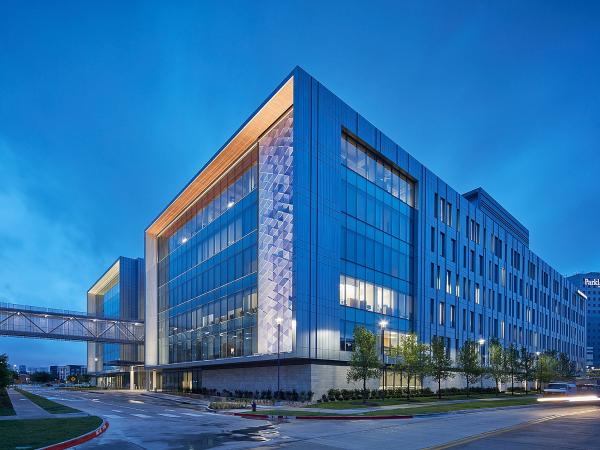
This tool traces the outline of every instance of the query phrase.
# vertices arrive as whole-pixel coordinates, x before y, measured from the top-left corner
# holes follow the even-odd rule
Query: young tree
[[[525,347],[521,347],[519,358],[519,373],[518,377],[520,381],[525,381],[525,394],[529,393],[528,392],[528,383],[534,379],[534,371],[535,359],[533,354],[529,353]]]
[[[350,367],[347,374],[347,382],[354,381],[362,381],[363,385],[363,402],[366,402],[367,394],[367,388],[366,386],[367,380],[379,377],[381,369],[381,362],[376,352],[375,335],[364,327],[357,327],[353,330],[355,346],[349,362]]]
[[[47,383],[51,381],[52,381],[52,376],[50,373],[46,372],[36,372],[31,375],[31,381],[35,383]]]
[[[452,377],[455,375],[452,371],[452,362],[450,357],[446,351],[443,338],[439,337],[434,337],[431,342],[430,351],[429,366],[427,372],[430,375],[437,381],[438,387],[438,399],[441,399],[441,381]]]
[[[470,385],[475,382],[476,382],[481,372],[480,358],[478,351],[478,345],[474,342],[467,339],[461,348],[458,354],[458,367],[465,377],[467,385],[467,397],[470,397]]]
[[[13,381],[14,374],[8,363],[8,356],[5,354],[0,354],[0,388],[4,388],[11,384]]]
[[[506,362],[507,374],[510,378],[511,382],[511,395],[514,395],[514,383],[518,373],[519,368],[518,351],[512,343],[506,350]]]
[[[494,379],[497,393],[498,395],[500,392],[500,384],[505,380],[507,371],[506,354],[502,346],[496,338],[491,340],[489,347],[489,365],[488,369],[490,376]]]
[[[573,365],[570,360],[567,354],[561,352],[558,356],[557,369],[559,377],[566,379],[575,377],[575,371]]]
[[[407,377],[407,398],[410,399],[410,385],[411,379],[415,379],[424,375],[429,365],[428,358],[428,346],[418,342],[416,334],[412,333],[400,337],[400,344],[392,351],[392,356],[396,358],[393,370],[397,372],[403,371]]]
[[[536,373],[539,384],[539,389],[541,393],[543,383],[548,383],[556,378],[558,373],[557,369],[558,363],[557,359],[553,354],[549,353],[545,353],[538,356],[537,360],[536,369]]]

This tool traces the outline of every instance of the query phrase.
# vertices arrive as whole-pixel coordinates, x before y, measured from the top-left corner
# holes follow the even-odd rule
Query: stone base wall
[[[202,387],[220,390],[226,389],[232,391],[238,390],[253,391],[259,391],[270,390],[273,392],[277,390],[277,366],[267,366],[264,367],[208,369],[206,368],[202,370]],[[291,391],[295,390],[299,393],[311,390],[310,381],[310,365],[297,365],[283,366],[280,367],[280,389],[283,391]]]
[[[362,384],[359,382],[347,384],[346,375],[348,370],[346,366],[312,364],[280,366],[280,387],[281,391],[313,392],[315,401],[330,389],[362,389]],[[202,369],[202,386],[208,388],[233,391],[237,390],[256,391],[270,390],[274,392],[277,388],[277,366],[269,366],[265,367],[206,369]],[[378,380],[370,380],[367,384],[368,389],[376,389],[380,386]]]
[[[280,370],[280,390],[285,391],[295,391],[299,393],[311,391],[315,394],[312,399],[317,400],[330,389],[362,389],[361,381],[348,383],[346,379],[348,367],[339,365],[315,364],[301,364],[299,365],[281,365]],[[226,390],[261,391],[270,390],[274,393],[277,389],[277,366],[266,366],[262,367],[236,367],[212,369],[203,367],[201,386],[221,391]],[[445,389],[454,387],[459,388],[466,388],[466,382],[462,374],[456,374],[454,377],[442,382],[441,387]],[[436,381],[428,377],[424,381],[424,386],[436,392],[438,387]],[[379,379],[368,380],[367,389],[379,389]],[[483,382],[483,387],[492,388],[496,385],[492,379],[486,378]],[[503,383],[501,387],[502,391],[510,387],[510,383]],[[472,384],[473,388],[480,387],[482,382],[478,381]],[[515,382],[515,387],[523,387],[523,383]],[[530,388],[535,387],[532,382]],[[388,371],[388,377],[392,375]]]

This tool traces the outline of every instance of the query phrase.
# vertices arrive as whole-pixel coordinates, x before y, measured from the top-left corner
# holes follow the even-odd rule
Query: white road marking
[[[118,415],[113,415],[105,414],[104,417],[112,419],[123,419],[123,417]]]
[[[195,417],[200,417],[208,413],[193,413],[183,412],[180,414]]]
[[[140,418],[149,418],[152,417],[144,414],[132,414],[132,415],[137,417]]]
[[[173,414],[167,413],[158,413],[158,415],[166,417],[176,418],[180,416],[178,416]]]
[[[112,411],[114,411],[112,412],[122,413],[122,410],[113,409]]]

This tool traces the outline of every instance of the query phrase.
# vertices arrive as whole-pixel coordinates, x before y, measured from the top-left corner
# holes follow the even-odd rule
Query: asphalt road
[[[600,448],[594,441],[600,426],[600,407],[587,405],[569,406],[553,406],[484,410],[403,420],[347,421],[297,421],[275,424],[259,420],[251,420],[208,412],[200,405],[189,405],[140,393],[118,392],[93,393],[87,392],[71,392],[49,389],[40,392],[50,398],[89,413],[105,417],[110,423],[110,428],[104,435],[78,448],[85,449],[178,449],[195,450],[215,448],[304,449],[326,450],[337,449],[372,449],[395,448],[411,449],[432,448],[483,448],[487,450],[511,448],[545,449],[577,449]]]
[[[76,448],[93,450],[174,449],[196,450],[213,448],[226,444],[230,448],[241,448],[256,445],[274,437],[277,433],[276,427],[266,421],[256,421],[209,412],[201,406],[187,405],[138,392],[94,392],[68,391],[49,388],[31,390],[50,399],[78,409],[87,413],[100,416],[109,421],[109,429],[102,436]]]
[[[600,449],[600,436],[598,432],[600,428],[600,409],[590,412],[551,420],[532,425],[525,426],[484,438],[470,441],[454,448],[474,450],[479,449],[492,450],[517,449]]]

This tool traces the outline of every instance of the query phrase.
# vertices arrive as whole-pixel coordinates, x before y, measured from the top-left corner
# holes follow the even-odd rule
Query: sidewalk
[[[42,408],[34,403],[22,394],[12,389],[7,389],[7,392],[17,416],[7,416],[3,418],[4,420],[11,419],[31,419],[50,418],[55,416],[46,411]]]
[[[47,419],[52,418],[56,419],[88,416],[88,414],[84,412],[57,414],[53,414],[45,410],[30,400],[22,394],[12,389],[7,389],[7,392],[14,408],[16,415],[10,416],[0,416],[0,421],[7,420],[20,420],[43,419]]]
[[[274,410],[281,409],[287,411],[306,411],[344,415],[380,411],[406,409],[432,406],[437,405],[445,405],[465,403],[475,401],[491,401],[489,402],[508,399],[504,397],[496,398],[480,398],[474,397],[470,399],[450,400],[443,400],[432,402],[425,402],[403,403],[392,405],[359,408],[339,409],[317,408],[304,408],[280,406],[275,406],[268,408]]]

